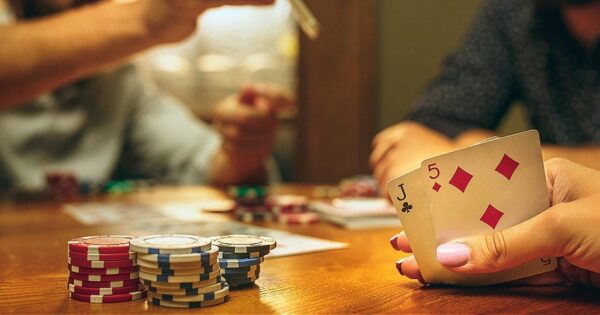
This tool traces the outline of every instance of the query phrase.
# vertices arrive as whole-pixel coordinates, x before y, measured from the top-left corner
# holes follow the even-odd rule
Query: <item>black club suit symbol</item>
[[[412,211],[413,206],[408,203],[409,202],[405,202],[404,201],[403,206],[401,210],[402,212],[409,213],[411,209]]]

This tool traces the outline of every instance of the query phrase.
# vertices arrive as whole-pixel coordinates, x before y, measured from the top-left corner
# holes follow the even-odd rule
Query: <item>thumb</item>
[[[491,234],[461,239],[437,246],[437,258],[440,264],[455,272],[464,273],[490,273],[512,268],[526,262],[548,256],[560,256],[560,233],[554,233],[556,224],[551,223],[558,221],[553,216],[552,208],[545,211],[531,219],[503,231],[497,231]]]

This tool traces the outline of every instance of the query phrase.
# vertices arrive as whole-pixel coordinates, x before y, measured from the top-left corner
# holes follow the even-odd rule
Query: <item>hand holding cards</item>
[[[429,283],[440,283],[466,285],[486,285],[518,279],[556,269],[556,259],[542,257],[508,270],[486,274],[457,274],[439,264],[436,255],[437,245],[471,236],[492,234],[527,220],[547,209],[549,204],[538,133],[534,130],[502,138],[495,138],[458,151],[446,154],[424,161],[421,168],[388,182],[388,190],[401,221],[424,280]]]

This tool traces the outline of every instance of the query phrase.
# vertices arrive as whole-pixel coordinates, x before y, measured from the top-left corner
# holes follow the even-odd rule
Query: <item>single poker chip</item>
[[[68,246],[70,251],[75,252],[98,254],[125,253],[129,253],[129,241],[134,237],[130,236],[112,235],[105,236],[90,236],[78,238],[68,241]]]
[[[269,237],[249,235],[227,235],[221,236],[213,237],[213,244],[219,247],[219,250],[223,252],[244,253],[266,251],[274,249],[276,246],[276,240]]]
[[[266,250],[268,251],[263,251],[244,253],[236,253],[220,252],[218,256],[219,259],[238,259],[257,258],[264,257],[270,253],[270,251]]]
[[[211,250],[211,239],[198,236],[190,235],[169,234],[167,235],[153,235],[138,237],[131,240],[130,244],[131,250],[139,253],[148,254],[182,254],[199,253]]]
[[[254,282],[258,279],[253,279],[250,278],[246,279],[231,279],[227,280],[227,282],[230,286],[230,288],[233,288],[251,284],[256,283]]]
[[[146,297],[147,291],[138,291],[124,294],[104,295],[92,295],[69,292],[70,298],[80,301],[92,303],[112,303],[125,302],[139,300]]]
[[[252,272],[258,270],[260,270],[260,266],[255,265],[255,266],[248,267],[232,268],[223,268],[221,269],[221,273],[222,275],[235,274],[245,273]]]
[[[319,222],[320,218],[318,214],[310,212],[304,213],[289,213],[283,214],[283,213],[278,216],[278,222],[286,224],[310,224]]]
[[[135,260],[131,259],[124,260],[104,261],[98,261],[100,260],[93,261],[82,259],[74,259],[68,256],[68,264],[82,268],[92,268],[96,269],[111,268],[122,268],[127,267],[136,266]]]
[[[81,274],[98,275],[110,275],[123,274],[130,273],[139,271],[137,266],[132,266],[117,268],[86,268],[72,265],[68,265],[68,269],[73,272]]]
[[[98,261],[111,261],[124,260],[128,260],[136,258],[136,253],[134,252],[123,253],[103,254],[84,253],[71,251],[68,251],[68,256],[73,259],[79,260]]]
[[[140,267],[140,271],[145,273],[158,275],[173,276],[194,275],[212,272],[220,268],[218,264],[213,264],[215,265],[210,265],[203,268],[195,269],[185,269],[181,270],[161,269]]]
[[[216,246],[211,246],[209,250],[200,253],[178,254],[154,254],[144,255],[142,254],[138,255],[138,260],[142,260],[148,262],[156,262],[162,266],[167,266],[173,263],[191,263],[195,262],[200,263],[203,265],[208,265],[215,260],[219,252],[219,248]]]
[[[114,281],[86,281],[74,279],[69,276],[68,283],[76,286],[90,288],[106,288],[129,287],[139,285],[139,279],[132,280]]]
[[[205,293],[217,291],[225,287],[227,283],[223,281],[218,283],[199,288],[187,289],[164,289],[148,286],[148,290],[157,294],[165,295],[180,296],[191,296],[200,294]]]
[[[219,275],[213,279],[209,279],[204,281],[193,282],[181,283],[173,283],[159,282],[142,279],[139,280],[142,284],[160,289],[174,289],[178,290],[183,289],[193,289],[200,288],[215,284],[224,281],[224,278]]]
[[[209,273],[199,274],[195,275],[177,276],[168,276],[149,274],[142,272],[139,273],[139,277],[142,279],[157,282],[175,283],[179,283],[196,282],[203,281],[215,278],[220,275],[220,268],[216,270]]]
[[[239,273],[222,274],[222,276],[226,278],[228,280],[226,281],[241,279],[253,279],[255,280],[259,278],[260,274],[260,270],[256,270],[254,271]]]
[[[70,271],[68,276],[73,279],[84,281],[93,282],[119,281],[130,280],[134,280],[138,279],[138,272],[129,273],[112,275],[97,275],[83,274],[77,273]]]
[[[128,287],[104,288],[92,288],[77,286],[72,284],[68,284],[68,288],[70,292],[82,294],[93,295],[107,295],[124,294],[133,292],[140,291],[141,284],[140,286],[139,282],[137,285]]]
[[[138,258],[136,262],[141,267],[153,269],[179,270],[183,271],[186,270],[195,270],[208,267],[217,264],[217,256],[215,255],[213,259],[211,256],[211,260],[207,261],[205,265],[203,262],[180,263],[172,263],[166,262],[168,263],[154,262],[146,261]]]
[[[223,298],[229,294],[229,285],[225,284],[223,288],[213,292],[201,293],[197,295],[193,296],[183,296],[159,294],[153,292],[149,292],[148,295],[152,298],[156,298],[164,301],[181,302],[199,302],[219,299]]]
[[[253,258],[231,259],[219,259],[218,262],[220,267],[223,268],[236,268],[245,267],[256,266],[265,261],[263,257],[258,257],[260,258]]]
[[[199,308],[212,306],[224,303],[227,299],[227,296],[222,298],[218,299],[199,302],[176,302],[166,301],[156,298],[148,298],[148,302],[152,304],[161,306],[165,307],[180,308]]]

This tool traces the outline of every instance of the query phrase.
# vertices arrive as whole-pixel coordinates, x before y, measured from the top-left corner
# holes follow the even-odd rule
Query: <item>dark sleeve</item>
[[[410,115],[409,119],[426,125],[451,137],[455,137],[466,130],[476,128],[495,129],[515,98],[515,94],[512,53],[509,41],[504,31],[504,26],[509,24],[509,14],[503,5],[503,0],[491,0],[486,3],[475,19],[460,48],[446,59],[442,72],[428,87],[416,103]]]

